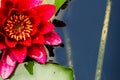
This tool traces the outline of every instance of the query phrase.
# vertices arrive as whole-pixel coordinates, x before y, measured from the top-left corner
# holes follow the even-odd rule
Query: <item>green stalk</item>
[[[106,10],[105,15],[103,27],[101,37],[100,45],[98,54],[98,58],[97,63],[95,76],[95,80],[101,80],[101,77],[103,64],[105,52],[106,43],[108,31],[109,22],[110,18],[110,14],[111,10],[112,2],[111,0],[107,0]]]

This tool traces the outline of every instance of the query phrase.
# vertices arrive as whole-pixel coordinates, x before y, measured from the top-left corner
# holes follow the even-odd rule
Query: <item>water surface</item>
[[[103,26],[105,12],[106,6],[106,1],[108,0],[72,0],[69,5],[67,9],[64,10],[64,13],[62,18],[63,20],[67,25],[65,29],[67,32],[69,39],[70,46],[69,47],[73,50],[70,50],[72,54],[72,56],[73,68],[75,72],[76,80],[94,80],[95,73],[96,67],[97,58],[99,47],[100,40],[102,28]],[[120,40],[119,36],[120,32],[119,29],[120,15],[119,17],[120,11],[119,9],[120,5],[120,1],[118,0],[114,0],[112,5],[112,9],[109,27],[109,30],[107,44],[105,54],[104,64],[103,67],[102,80],[120,80],[119,74],[120,70],[120,59]],[[66,66],[69,66],[68,63],[66,48],[67,50],[66,41],[66,40],[64,32],[64,28],[62,29],[57,29],[57,30],[62,37],[63,41],[64,45],[65,44],[65,48],[62,48],[56,49],[56,58],[59,63]]]

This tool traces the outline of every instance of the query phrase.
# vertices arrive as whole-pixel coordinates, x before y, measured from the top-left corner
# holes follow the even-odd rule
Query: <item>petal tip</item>
[[[28,55],[32,58],[36,60],[38,62],[42,64],[45,64],[46,62],[46,53],[45,49],[43,45],[34,45],[28,49]]]
[[[44,36],[45,38],[45,44],[52,45],[58,45],[62,43],[62,41],[59,35],[55,32],[51,32],[49,33]]]
[[[10,53],[9,55],[6,55],[5,58],[4,56],[0,62],[0,74],[3,79],[5,79],[9,77],[13,72],[16,66],[16,61]]]

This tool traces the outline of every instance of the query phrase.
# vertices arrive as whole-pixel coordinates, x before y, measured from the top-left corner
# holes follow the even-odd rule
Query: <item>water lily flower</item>
[[[55,6],[50,4],[41,4],[42,2],[42,0],[1,0],[0,13],[0,50],[2,51],[2,55],[0,58],[0,75],[4,78],[8,78],[14,70],[16,66],[17,62],[20,63],[22,63],[25,59],[27,55],[40,63],[41,63],[45,64],[46,60],[46,54],[47,56],[44,44],[49,45],[57,45],[61,43],[61,39],[59,35],[55,32],[54,27],[54,26],[50,21],[51,17],[55,14]]]

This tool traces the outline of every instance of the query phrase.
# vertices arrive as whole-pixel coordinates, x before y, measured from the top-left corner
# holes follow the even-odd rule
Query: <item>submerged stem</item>
[[[65,29],[64,27],[63,32],[65,39],[66,51],[67,53],[68,65],[70,68],[74,68],[73,67],[72,54],[72,52],[70,40],[69,35],[66,27]]]
[[[100,45],[98,55],[97,66],[96,67],[95,80],[101,80],[102,69],[104,57],[105,51],[106,41],[107,39],[108,29],[110,17],[111,8],[112,4],[112,1],[111,0],[107,0],[106,10],[105,14],[104,23],[102,31]]]

